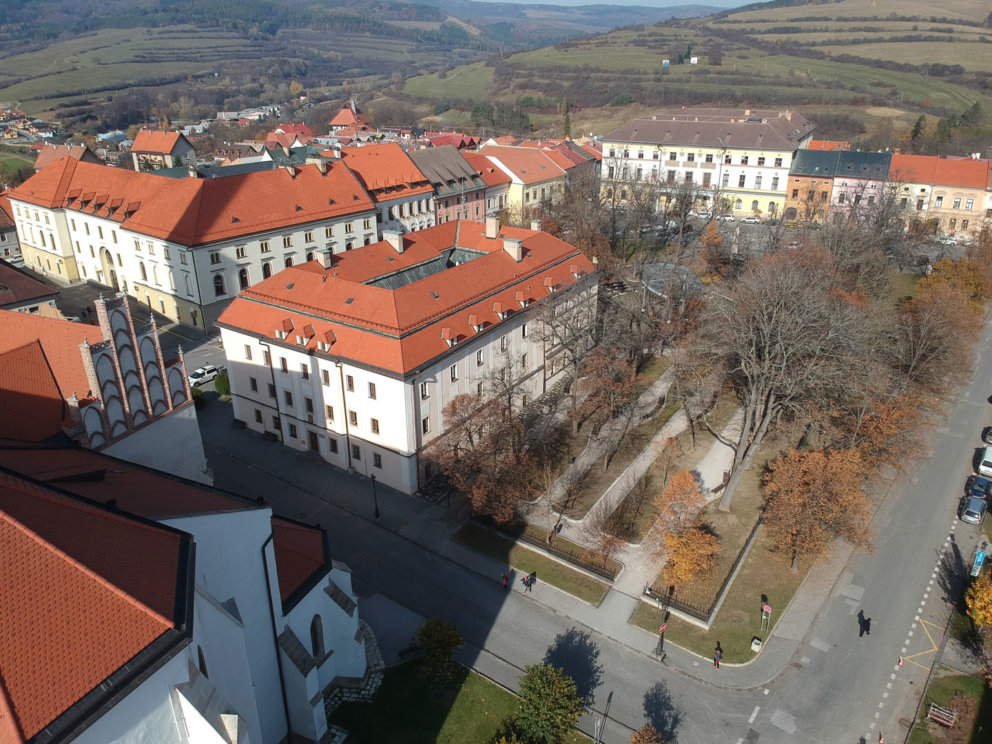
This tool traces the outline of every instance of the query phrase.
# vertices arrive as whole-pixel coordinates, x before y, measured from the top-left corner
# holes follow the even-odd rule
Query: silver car
[[[987,505],[985,499],[974,496],[965,495],[961,500],[958,510],[958,515],[961,520],[967,523],[975,525],[981,525],[984,519],[987,509]]]

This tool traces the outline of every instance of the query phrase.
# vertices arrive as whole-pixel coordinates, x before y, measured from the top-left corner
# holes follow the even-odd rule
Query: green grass
[[[469,523],[462,527],[454,536],[455,541],[481,553],[508,564],[523,574],[536,572],[538,580],[556,587],[594,605],[602,600],[609,588],[606,584],[570,568],[535,551],[518,544],[476,524]]]
[[[983,5],[972,0],[945,0],[936,6],[928,0],[876,0],[872,3],[865,0],[844,0],[828,5],[807,5],[783,7],[737,13],[732,16],[736,19],[755,20],[776,20],[780,21],[804,16],[885,18],[891,14],[902,16],[920,16],[923,20],[934,16],[979,21],[983,20],[988,11],[982,12]],[[930,23],[924,20],[920,23]]]
[[[19,168],[34,166],[34,159],[25,155],[18,153],[6,151],[0,151],[0,163],[7,164],[12,167]]]
[[[516,696],[473,672],[462,668],[455,689],[432,694],[419,676],[416,661],[386,670],[382,684],[372,703],[345,703],[334,713],[331,722],[350,731],[349,744],[486,744],[492,741],[506,721],[512,720],[517,708]],[[590,741],[577,731],[566,740],[566,744],[579,744]]]
[[[946,731],[942,726],[934,725],[936,736],[930,734],[928,725],[925,719],[931,703],[953,708],[952,699],[960,695],[971,698],[976,712],[968,741],[979,744],[988,740],[988,732],[992,731],[992,691],[985,685],[984,681],[970,676],[953,674],[947,667],[938,667],[924,697],[917,722],[908,740],[909,744],[941,744],[945,739],[943,735]],[[965,711],[957,710],[959,718]],[[954,741],[966,741],[959,738]],[[963,724],[959,723],[955,728]]]
[[[772,541],[766,530],[758,536],[709,631],[672,616],[667,620],[666,640],[706,657],[711,656],[718,642],[723,650],[723,660],[728,663],[742,663],[755,658],[750,648],[752,638],[756,636],[766,640],[778,619],[806,575],[810,566],[801,564],[799,572],[790,571],[788,558],[772,550]],[[642,602],[629,621],[655,634],[662,621],[662,612],[655,607]],[[771,630],[760,631],[760,598],[764,594],[773,609]]]
[[[405,92],[412,96],[437,100],[445,99],[479,101],[488,100],[488,91],[492,84],[494,69],[480,62],[458,67],[448,72],[443,80],[438,74],[422,75],[408,79],[405,84]]]

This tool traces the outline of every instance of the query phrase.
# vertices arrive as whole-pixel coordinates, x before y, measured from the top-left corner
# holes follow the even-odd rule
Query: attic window
[[[286,287],[287,290],[291,290],[295,285],[295,283],[289,283]]]
[[[349,297],[345,300],[345,304],[349,304],[350,306],[354,300],[354,298],[353,297]]]
[[[329,198],[328,203],[329,205],[333,205],[335,204],[335,200],[333,198]]]
[[[304,209],[299,205],[295,205],[295,210],[297,211],[301,211]]]
[[[357,201],[359,200],[359,196],[357,194],[353,194],[353,201]]]
[[[435,291],[431,291],[430,295],[431,293],[432,298],[437,299],[439,298],[439,295]]]
[[[240,221],[238,217],[234,216],[231,217],[231,222],[234,223],[239,223]]]
[[[394,260],[394,259],[391,255],[387,255],[386,258],[388,262],[393,262]]]

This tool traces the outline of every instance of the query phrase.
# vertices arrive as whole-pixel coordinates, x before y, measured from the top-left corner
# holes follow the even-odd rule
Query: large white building
[[[257,283],[286,267],[374,242],[377,238],[376,206],[345,164],[319,160],[311,164],[255,172],[223,171],[213,177],[200,178],[194,170],[185,178],[111,168],[61,157],[8,194],[26,266],[61,282],[94,281],[124,292],[163,316],[207,330],[238,291]]]
[[[773,110],[681,108],[663,111],[636,119],[612,131],[603,137],[602,186],[603,194],[623,204],[633,189],[650,188],[664,200],[666,192],[683,183],[697,190],[700,208],[712,208],[739,216],[757,215],[763,217],[780,216],[783,212],[793,152],[808,146],[815,126],[798,112]]]
[[[92,452],[71,448],[2,446],[0,450],[0,540],[4,569],[0,605],[5,630],[0,635],[0,741],[93,744],[278,744],[285,741],[334,742],[326,716],[340,701],[370,696],[381,678],[382,664],[372,631],[359,617],[348,567],[330,558],[326,532],[275,516],[268,507]]]
[[[542,309],[555,302],[593,322],[598,282],[593,264],[573,246],[538,230],[502,227],[491,217],[484,223],[457,220],[406,236],[388,232],[384,241],[335,258],[325,267],[316,262],[288,269],[239,295],[218,321],[230,375],[235,417],[256,431],[280,438],[287,447],[313,451],[332,464],[368,475],[404,492],[415,493],[426,474],[418,454],[446,429],[443,407],[458,394],[486,395],[495,375],[510,373],[530,400],[542,395],[564,374],[566,350],[540,331]]]

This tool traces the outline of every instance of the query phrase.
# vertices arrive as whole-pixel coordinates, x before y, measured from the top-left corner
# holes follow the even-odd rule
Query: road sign
[[[971,577],[977,577],[981,570],[986,554],[982,551],[978,551],[976,554],[973,566],[971,570]]]
[[[667,627],[667,623],[663,623],[660,627],[659,632],[659,634],[663,634],[665,631]]]

